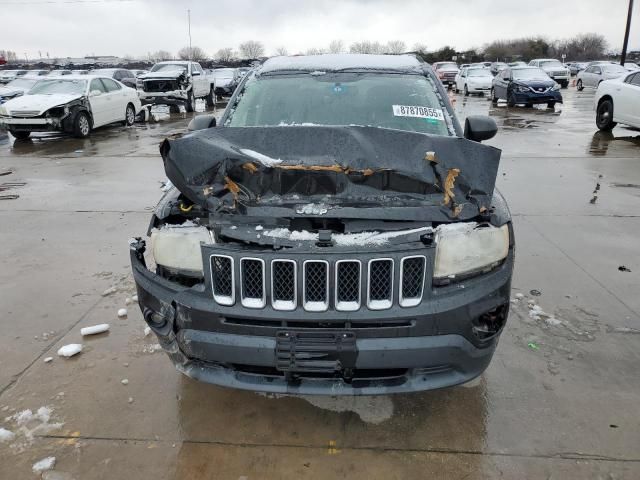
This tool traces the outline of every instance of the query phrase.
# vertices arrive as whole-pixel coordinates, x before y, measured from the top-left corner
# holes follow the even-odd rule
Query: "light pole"
[[[630,31],[632,13],[633,11],[633,0],[629,0],[629,5],[627,21],[626,26],[626,30],[623,45],[621,57],[621,65],[624,66],[626,59],[628,43]]]

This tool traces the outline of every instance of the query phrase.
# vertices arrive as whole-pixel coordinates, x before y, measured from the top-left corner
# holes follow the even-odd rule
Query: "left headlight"
[[[151,233],[151,240],[153,256],[156,263],[171,270],[194,276],[203,277],[203,263],[201,251],[201,242],[207,244],[215,243],[212,235],[206,227],[195,226],[166,225],[159,229],[154,229]]]
[[[434,279],[440,279],[453,278],[458,275],[466,275],[491,270],[507,257],[509,249],[509,232],[508,225],[497,227],[490,225],[477,225],[473,223],[463,223],[461,224],[451,224],[440,226],[436,231],[436,251],[434,271]]]
[[[9,114],[7,110],[4,106],[0,105],[0,115],[6,116],[10,115]]]

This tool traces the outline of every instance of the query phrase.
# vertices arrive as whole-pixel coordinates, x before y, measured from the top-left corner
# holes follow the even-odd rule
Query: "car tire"
[[[29,138],[31,133],[30,131],[17,131],[9,130],[9,133],[13,136],[18,140],[25,140]]]
[[[133,105],[129,103],[126,108],[125,112],[125,116],[124,125],[127,126],[131,126],[134,124],[136,115],[135,113],[135,109]]]
[[[584,88],[584,87],[583,83],[581,79],[579,79],[576,86],[578,91],[582,91]]]
[[[467,86],[465,83],[464,88],[464,96],[469,96],[469,91]]]
[[[568,81],[562,81],[561,83],[560,81],[561,88],[567,88],[569,83]]]
[[[185,104],[185,108],[187,112],[192,113],[194,110],[195,99],[191,90],[188,94],[187,102],[186,100]]]
[[[496,97],[495,90],[493,87],[491,90],[491,100],[493,105],[497,105],[498,103],[498,98]]]
[[[88,137],[91,131],[91,123],[89,115],[86,111],[81,111],[76,114],[74,119],[73,126],[73,135],[78,138],[84,138]]]
[[[556,102],[548,102],[547,104],[547,108],[550,109],[554,109],[555,107]]]
[[[515,107],[516,105],[516,101],[513,92],[508,92],[507,99],[507,103],[508,107]]]
[[[613,103],[610,99],[606,99],[601,101],[598,105],[596,115],[596,124],[600,131],[610,131],[616,126],[616,122],[613,121],[613,114],[614,108]]]
[[[458,88],[457,87],[457,83],[456,86],[454,88],[454,92],[457,94],[461,93],[460,92]]]
[[[206,103],[207,107],[214,107],[216,102],[216,97],[214,93],[213,88],[211,88],[208,95],[206,97]]]

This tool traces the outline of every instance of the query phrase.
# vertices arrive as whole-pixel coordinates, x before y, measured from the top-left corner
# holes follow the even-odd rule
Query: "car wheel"
[[[498,101],[498,98],[496,97],[495,90],[494,88],[491,88],[491,100],[494,105],[497,105]]]
[[[561,88],[567,88],[569,83],[568,81],[562,81],[561,83],[560,81]]]
[[[578,91],[582,91],[584,88],[583,82],[580,78],[577,82],[577,89]]]
[[[135,110],[132,104],[128,104],[126,108],[125,117],[125,122],[124,122],[126,126],[130,126],[134,124],[135,120]]]
[[[74,120],[73,129],[73,133],[75,137],[82,138],[88,137],[91,131],[91,125],[89,116],[87,112],[81,110],[76,116]]]
[[[30,131],[19,131],[9,130],[9,133],[13,136],[18,140],[23,140],[28,139],[31,133]]]
[[[193,93],[191,90],[188,95],[188,98],[185,104],[186,111],[190,113],[194,111],[195,97],[194,99]]]
[[[464,88],[464,96],[469,96],[469,91],[467,86],[465,83]]]
[[[507,101],[508,107],[515,107],[516,105],[516,101],[513,92],[509,92],[508,95]]]
[[[616,122],[613,121],[613,102],[608,99],[600,102],[597,109],[596,120],[596,124],[598,128],[602,131],[610,131],[616,126]]]
[[[556,108],[555,107],[556,102],[548,102],[547,104],[547,108],[552,109]]]
[[[211,88],[206,98],[206,103],[208,107],[214,107],[216,102],[215,101],[215,95],[213,91],[213,88]]]
[[[457,83],[455,87],[454,86],[454,91],[456,94],[460,93],[459,89],[457,87]]]

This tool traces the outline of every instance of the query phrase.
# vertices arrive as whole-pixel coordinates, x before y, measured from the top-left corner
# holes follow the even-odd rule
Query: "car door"
[[[98,127],[109,123],[111,114],[110,111],[110,102],[106,88],[100,78],[95,78],[91,80],[89,88],[89,104],[90,104],[93,121],[93,128]]]
[[[615,87],[614,98],[614,115],[616,120],[629,125],[640,128],[640,73],[636,73],[627,77],[625,80]]]
[[[507,99],[507,93],[508,87],[510,80],[511,73],[510,69],[506,69],[501,72],[495,77],[495,85],[496,97],[502,99]]]
[[[124,120],[126,112],[126,107],[128,100],[121,85],[112,79],[107,78],[103,78],[102,81],[107,91],[107,95],[109,108],[109,123]]]
[[[588,79],[589,83],[587,85],[592,87],[596,87],[600,81],[602,77],[602,71],[601,67],[597,66],[593,66]]]
[[[202,67],[197,63],[192,63],[192,75],[194,90],[194,97],[204,97],[208,92],[207,85],[208,81],[205,76]]]

